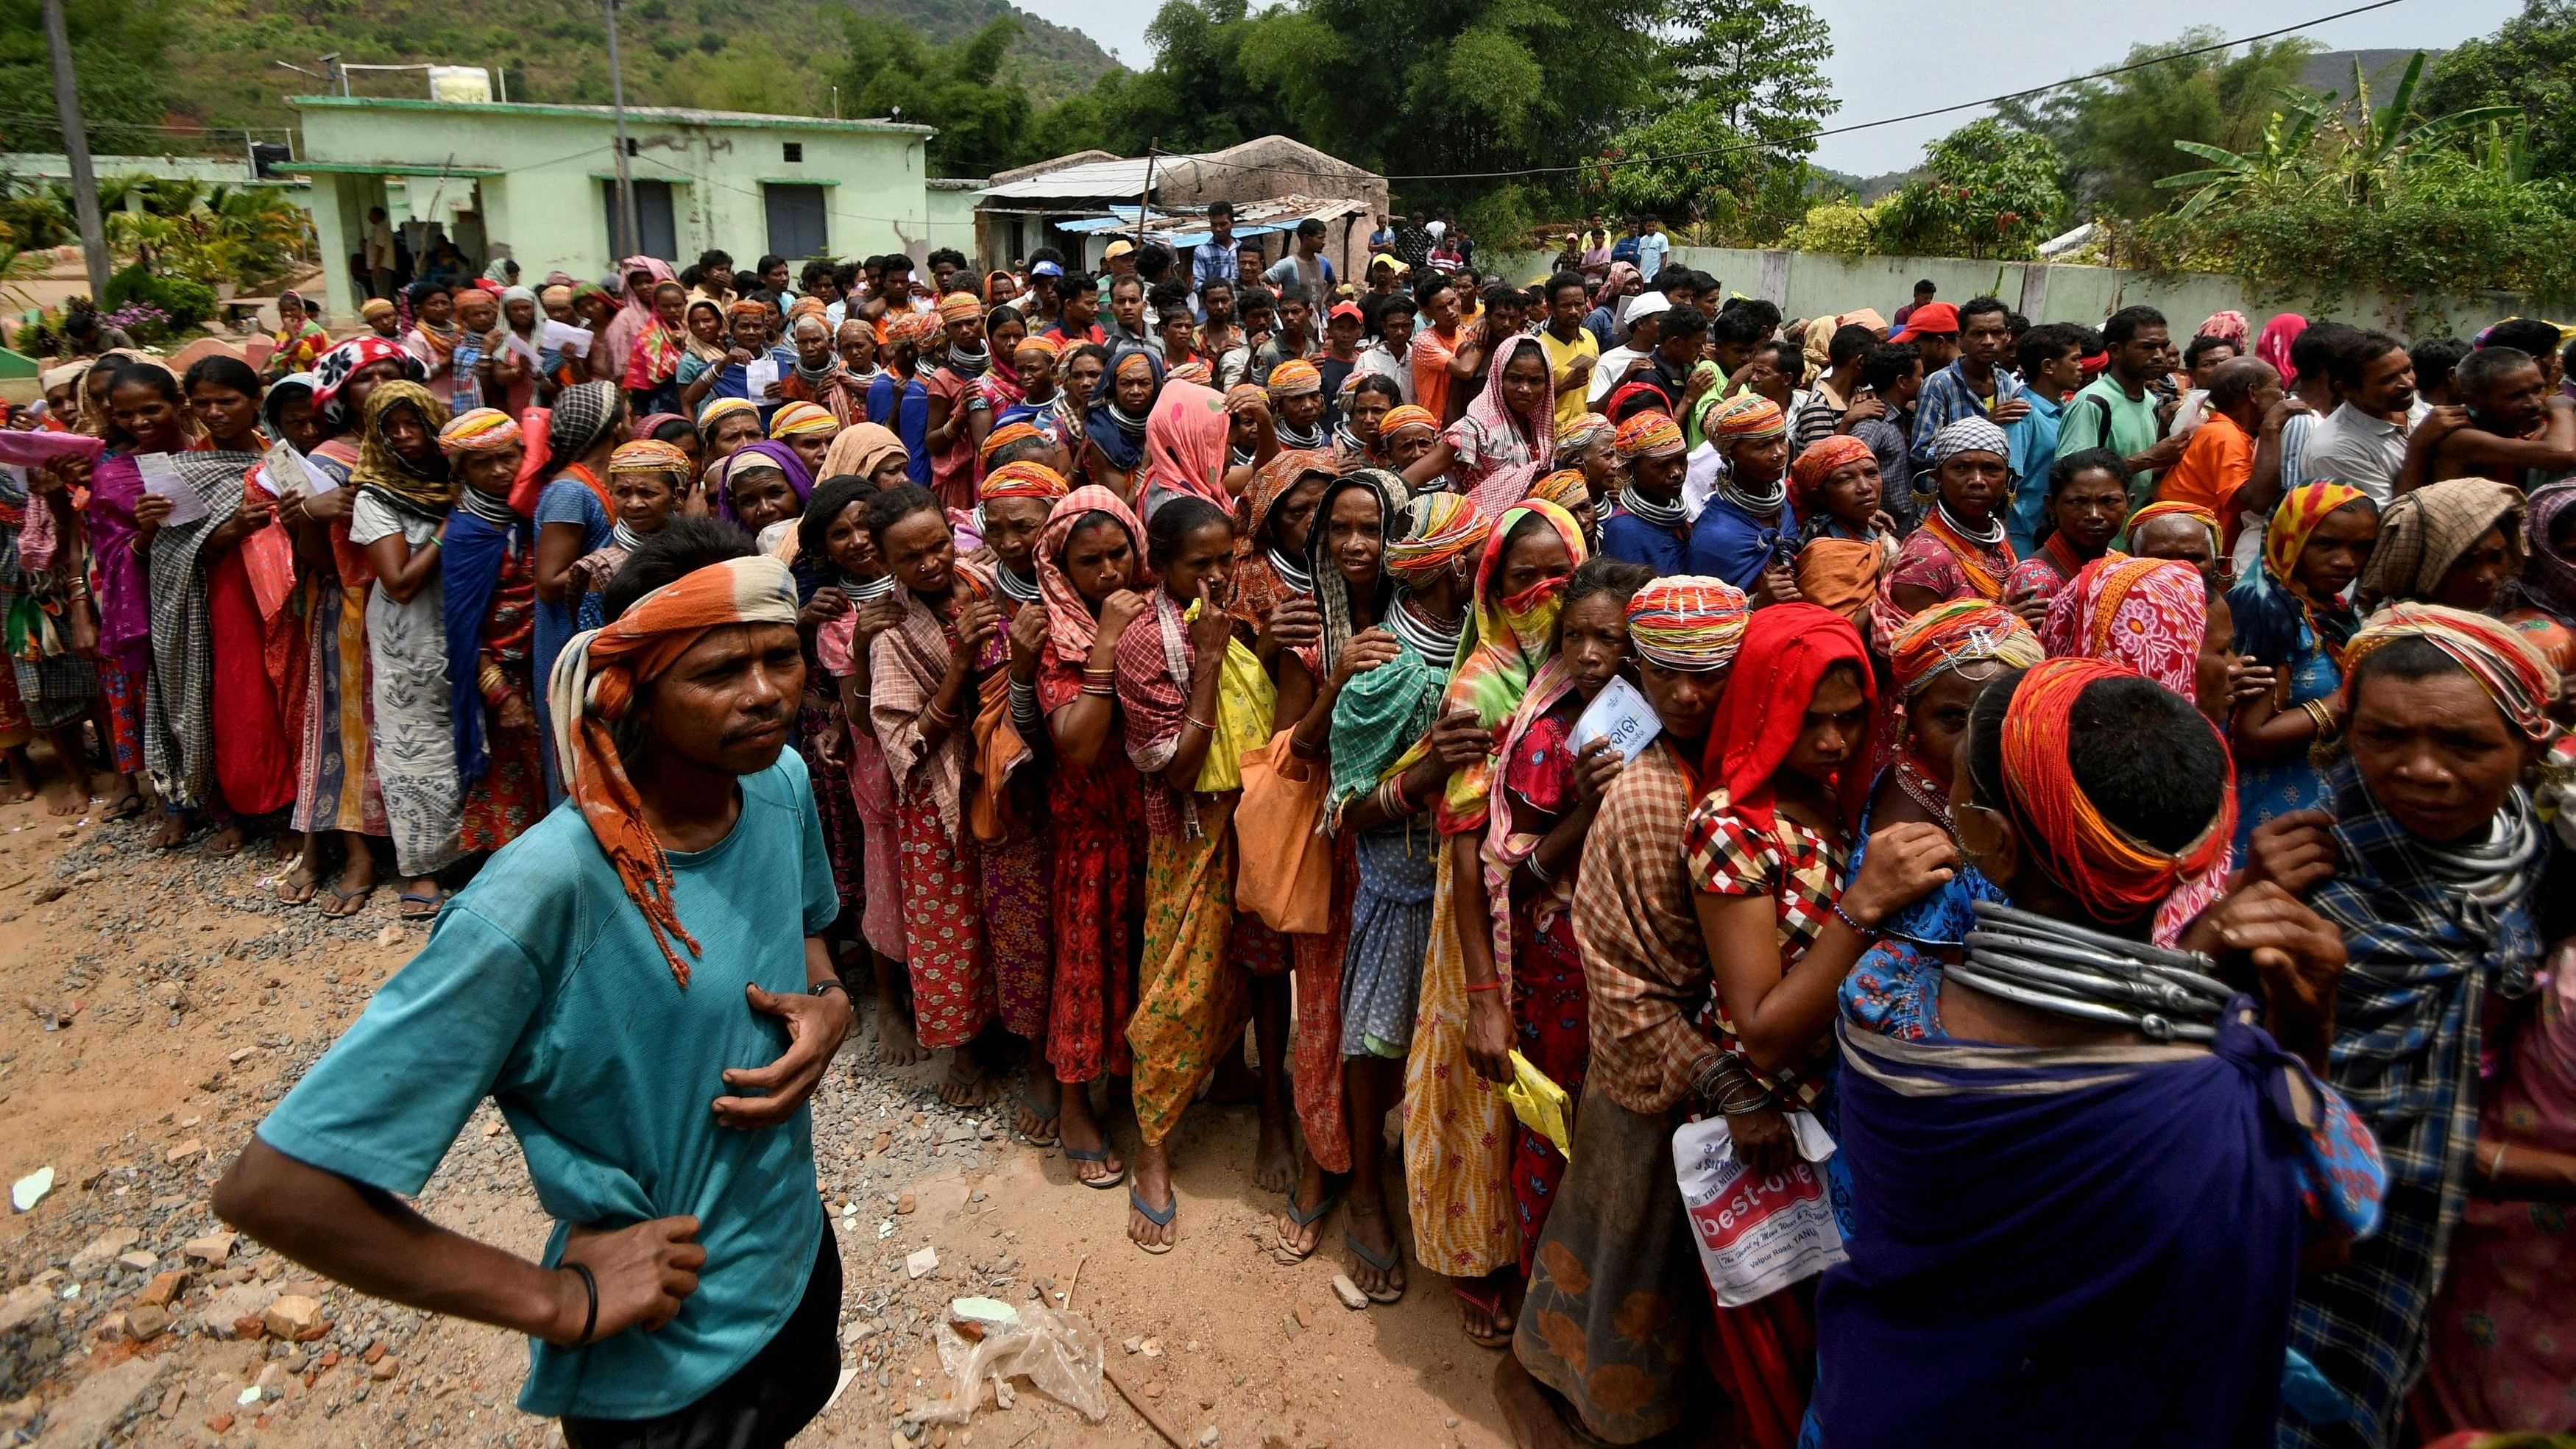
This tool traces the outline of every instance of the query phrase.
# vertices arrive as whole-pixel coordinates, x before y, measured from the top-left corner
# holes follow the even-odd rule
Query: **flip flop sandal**
[[[1328,1191],[1321,1202],[1310,1212],[1300,1211],[1292,1189],[1285,1207],[1285,1216],[1301,1231],[1311,1227],[1328,1216],[1338,1204],[1340,1194]],[[1286,1261],[1304,1261],[1321,1248],[1321,1238],[1318,1234],[1314,1244],[1301,1252],[1288,1246],[1283,1238],[1277,1252]]]
[[[1021,1107],[1043,1124],[1042,1134],[1019,1130],[1015,1122],[1014,1129],[1029,1145],[1040,1147],[1059,1146],[1057,1127],[1061,1114],[1060,1103],[1056,1111],[1039,1116],[1036,1103],[1030,1099],[1024,1086],[1018,1102]]]
[[[1357,1258],[1382,1274],[1396,1273],[1401,1269],[1401,1245],[1388,1254],[1380,1255],[1360,1241],[1355,1234],[1345,1231],[1345,1245]],[[1372,1303],[1391,1304],[1401,1300],[1404,1288],[1396,1287],[1364,1292]]]
[[[320,893],[319,880],[307,881],[298,886],[290,880],[280,880],[274,892],[275,898],[283,905],[304,905],[313,902]],[[302,894],[289,894],[299,889]]]
[[[144,813],[146,805],[139,791],[128,791],[113,801],[102,818],[107,821],[120,822],[136,819]]]
[[[433,921],[448,895],[442,890],[428,894],[407,891],[400,894],[400,919],[408,921]],[[416,905],[428,906],[426,911],[415,912],[407,908]]]
[[[1086,1179],[1076,1173],[1076,1182],[1085,1187],[1104,1191],[1120,1187],[1127,1182],[1127,1167],[1123,1163],[1115,1174],[1097,1179]],[[1098,1150],[1075,1149],[1069,1146],[1061,1146],[1063,1153],[1069,1160],[1107,1164],[1110,1154],[1106,1146]]]
[[[372,885],[353,892],[343,892],[327,886],[318,890],[315,898],[318,908],[326,918],[345,919],[357,915],[371,897],[375,889]]]
[[[1178,1205],[1176,1192],[1170,1205],[1158,1211],[1145,1202],[1138,1187],[1130,1185],[1129,1192],[1131,1206],[1157,1228],[1170,1225],[1176,1216]],[[1131,1237],[1130,1241],[1146,1253],[1159,1256],[1171,1252],[1173,1244],[1138,1242]]]
[[[1451,1290],[1462,1303],[1483,1311],[1490,1321],[1499,1325],[1504,1309],[1504,1296],[1501,1289],[1489,1286],[1481,1290],[1454,1283]],[[1482,1336],[1464,1331],[1462,1326],[1462,1336],[1478,1347],[1497,1350],[1509,1347],[1513,1340],[1513,1331],[1497,1327],[1492,1336]]]

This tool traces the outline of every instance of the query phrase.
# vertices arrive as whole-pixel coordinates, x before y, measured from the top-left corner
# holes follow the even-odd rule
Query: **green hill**
[[[601,7],[586,0],[438,0],[192,0],[183,19],[163,12],[167,41],[159,71],[173,122],[229,126],[291,126],[295,114],[284,97],[317,89],[316,83],[272,63],[281,60],[318,72],[320,55],[336,49],[344,63],[445,63],[501,70],[510,100],[603,103],[611,99]],[[934,43],[959,39],[1008,14],[1023,26],[1005,70],[1042,103],[1084,88],[1116,63],[1087,35],[1028,14],[1001,0],[630,0],[618,15],[625,86],[630,103],[819,114],[834,110],[832,83],[844,56],[843,20],[851,11],[907,22]],[[351,86],[356,94],[423,95],[426,81],[416,74],[361,74]]]

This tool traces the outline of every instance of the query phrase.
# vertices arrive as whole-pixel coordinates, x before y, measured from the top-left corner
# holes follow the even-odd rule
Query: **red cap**
[[[1364,313],[1357,303],[1350,301],[1342,301],[1332,306],[1327,313],[1327,322],[1345,317],[1365,321]]]
[[[1954,334],[1960,331],[1960,321],[1956,306],[1946,302],[1933,302],[1917,308],[1909,314],[1905,327],[1890,338],[1890,343],[1910,339],[1919,334]]]

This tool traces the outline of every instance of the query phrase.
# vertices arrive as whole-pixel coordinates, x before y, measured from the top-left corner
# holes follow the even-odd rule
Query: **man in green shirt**
[[[2152,384],[2164,368],[2170,339],[2166,318],[2154,308],[2134,305],[2113,314],[2102,328],[2109,359],[2103,374],[2066,401],[2055,456],[2062,458],[2090,448],[2106,447],[2122,455],[2129,471],[2132,510],[2154,500],[2156,474],[2178,462],[2188,439],[2164,437]]]
[[[214,1192],[216,1213],[290,1259],[369,1294],[518,1331],[534,1340],[520,1408],[560,1419],[570,1449],[642,1449],[649,1444],[782,1445],[821,1410],[837,1380],[840,1260],[818,1200],[808,1099],[848,1029],[852,1012],[819,936],[840,909],[803,761],[786,746],[804,681],[793,578],[724,525],[677,518],[639,547],[605,592],[611,623],[567,647],[555,726],[573,797],[495,857],[442,911],[426,945],[275,1110]],[[430,1222],[409,1206],[484,1096],[501,1105],[555,1228],[538,1263]]]

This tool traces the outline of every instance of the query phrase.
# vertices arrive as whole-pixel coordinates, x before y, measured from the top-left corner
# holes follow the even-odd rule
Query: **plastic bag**
[[[1243,793],[1233,820],[1238,842],[1235,901],[1237,910],[1255,915],[1275,931],[1321,935],[1330,929],[1333,858],[1333,841],[1319,832],[1327,789],[1326,771],[1319,762],[1297,759],[1290,746],[1290,732],[1282,731],[1261,747],[1243,753],[1239,759]]]
[[[1731,1307],[1746,1305],[1847,1259],[1819,1165],[1835,1151],[1835,1144],[1811,1114],[1796,1110],[1786,1114],[1801,1158],[1784,1174],[1756,1179],[1735,1155],[1728,1121],[1722,1116],[1690,1122],[1676,1130],[1672,1144],[1676,1174],[1705,1275],[1719,1305]]]
[[[1519,1122],[1544,1138],[1570,1163],[1571,1099],[1566,1090],[1514,1049],[1508,1055],[1515,1076],[1502,1090]]]
[[[1103,1423],[1108,1413],[1104,1376],[1105,1337],[1080,1313],[1054,1311],[1034,1301],[1007,1307],[1010,1317],[997,1323],[985,1314],[963,1319],[954,1309],[937,1331],[936,1340],[942,1368],[951,1381],[941,1403],[910,1410],[903,1417],[913,1422],[967,1424],[981,1401],[984,1381],[1025,1377],[1033,1387],[1079,1412],[1091,1424]],[[961,1323],[981,1334],[975,1339],[960,1331]],[[989,1300],[975,1300],[995,1308],[1006,1307]]]

